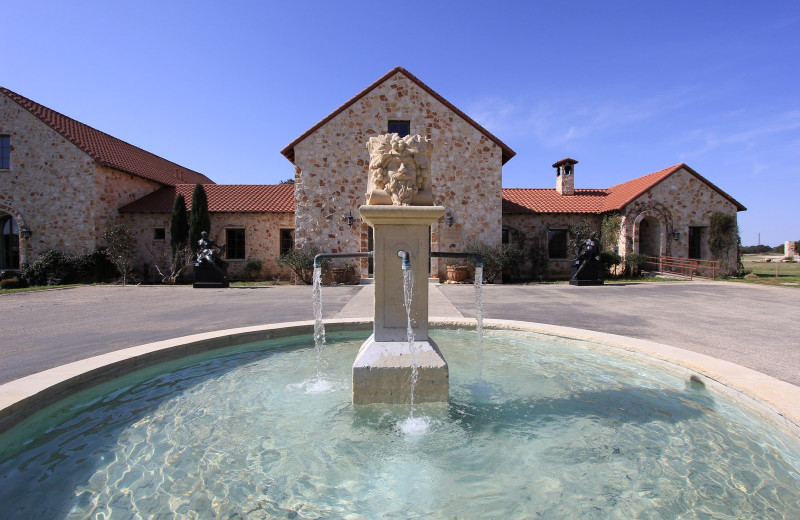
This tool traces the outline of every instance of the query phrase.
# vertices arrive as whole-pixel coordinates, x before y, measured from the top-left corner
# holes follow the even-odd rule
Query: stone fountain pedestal
[[[449,375],[448,366],[436,344],[428,337],[429,226],[445,214],[444,208],[439,206],[412,206],[366,205],[360,208],[361,217],[374,229],[374,333],[362,346],[353,365],[353,404],[388,403],[410,403],[412,359],[407,340],[408,317],[404,306],[402,260],[396,255],[399,250],[408,251],[414,276],[411,316],[415,342],[413,346],[418,370],[418,378],[414,394],[414,402],[446,402],[449,394]]]

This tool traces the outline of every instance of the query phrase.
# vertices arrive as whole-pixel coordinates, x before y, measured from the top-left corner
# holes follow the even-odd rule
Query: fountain
[[[320,294],[315,286],[314,309],[318,325],[295,323],[216,332],[139,347],[80,362],[82,372],[73,375],[65,366],[32,377],[33,383],[63,381],[13,402],[0,417],[0,508],[2,518],[355,518],[642,518],[719,517],[799,518],[800,510],[800,444],[795,423],[789,433],[762,419],[711,377],[695,376],[703,357],[693,353],[678,367],[661,351],[659,360],[630,353],[648,353],[642,342],[608,337],[600,342],[585,342],[586,331],[478,318],[480,361],[475,364],[474,320],[455,320],[429,331],[427,307],[428,226],[445,212],[432,204],[429,167],[432,144],[423,138],[391,136],[370,139],[370,181],[362,217],[375,228],[375,313],[370,335],[365,324],[331,320],[323,330]],[[424,410],[425,429],[412,427],[406,402]],[[475,390],[475,379],[493,383],[489,392]],[[316,359],[316,379],[307,379]],[[15,413],[16,426],[5,428]],[[762,375],[756,388],[768,386]],[[317,349],[308,346],[313,333]]]
[[[395,133],[370,138],[367,145],[370,155],[367,203],[360,208],[361,217],[374,229],[374,333],[362,346],[353,365],[353,404],[388,403],[408,403],[411,398],[412,371],[417,373],[414,397],[417,402],[445,402],[448,397],[448,366],[438,347],[428,336],[428,290],[429,226],[444,215],[445,208],[434,206],[430,170],[433,143],[419,135],[402,137]],[[408,313],[403,301],[404,271],[411,271],[410,305]]]

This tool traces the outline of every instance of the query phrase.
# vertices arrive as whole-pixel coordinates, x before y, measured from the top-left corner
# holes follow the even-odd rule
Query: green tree
[[[174,202],[172,209],[170,228],[170,244],[174,253],[187,245],[189,238],[189,227],[186,209],[185,199],[182,194],[178,194]]]
[[[601,247],[603,251],[611,251],[618,244],[622,223],[622,216],[618,213],[608,213],[603,216],[601,226],[601,235],[600,237]]]
[[[728,260],[730,250],[739,243],[738,229],[735,215],[728,214],[720,212],[715,212],[711,217],[708,243],[713,257],[722,260]]]
[[[295,183],[295,179],[293,178],[287,178],[289,179],[282,180],[278,183],[281,184],[287,184],[294,185]]]
[[[211,223],[208,208],[208,202],[207,195],[203,186],[198,183],[193,190],[191,209],[189,219],[189,240],[193,253],[198,250],[198,243],[201,237],[202,231],[210,232]]]

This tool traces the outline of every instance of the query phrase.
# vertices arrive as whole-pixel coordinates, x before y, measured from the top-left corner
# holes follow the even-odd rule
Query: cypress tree
[[[185,199],[182,194],[178,194],[174,202],[172,209],[170,228],[170,243],[174,254],[176,250],[181,249],[187,244],[189,237],[189,226],[186,208]]]
[[[197,183],[193,191],[191,208],[189,220],[189,238],[193,252],[198,251],[198,243],[201,237],[202,231],[210,232],[210,218],[208,210],[208,204],[207,195],[202,185]]]

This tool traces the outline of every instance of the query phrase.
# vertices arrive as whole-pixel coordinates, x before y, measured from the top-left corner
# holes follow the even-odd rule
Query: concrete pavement
[[[800,386],[800,290],[719,282],[695,281],[689,282],[613,284],[597,287],[576,287],[563,284],[484,286],[484,306],[486,318],[510,319],[567,326],[646,339],[690,350],[742,365],[790,383]],[[262,324],[312,319],[310,286],[277,286],[195,290],[186,286],[99,286],[0,295],[0,384],[58,365],[127,347],[193,333]],[[323,287],[323,316],[327,318],[371,317],[373,285]],[[430,285],[429,306],[432,317],[475,317],[474,291],[470,285]]]

